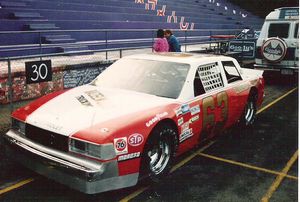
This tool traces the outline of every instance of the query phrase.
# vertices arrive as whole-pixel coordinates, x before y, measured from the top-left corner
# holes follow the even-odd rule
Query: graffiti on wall
[[[176,16],[176,11],[172,10],[174,11],[167,12],[167,7],[166,5],[162,5],[162,7],[158,9],[159,5],[158,7],[159,0],[135,0],[134,2],[137,4],[144,4],[144,6],[145,10],[149,11],[150,10],[156,11],[156,15],[162,17],[164,17],[167,23],[174,23],[178,24],[180,29],[183,30],[189,30],[187,29],[194,30],[195,28],[195,23],[193,22],[184,22],[185,20],[185,16]],[[235,16],[238,12],[234,9],[230,10],[228,6],[216,1],[217,0],[207,0],[209,4],[213,5],[219,9],[224,9],[224,11],[232,12]],[[240,14],[243,18],[247,17],[247,14],[241,11],[239,11],[239,16]],[[177,21],[177,18],[180,18],[180,22]],[[198,3],[200,2],[198,1],[194,1]]]
[[[75,87],[89,83],[94,79],[114,61],[105,61],[103,62],[85,64],[81,64],[65,67],[55,67],[56,71],[54,71],[52,77],[52,81],[39,83],[26,84],[26,78],[25,73],[20,72],[17,74],[12,75],[12,89],[13,101],[18,101],[32,99],[37,98],[50,93],[69,88]],[[0,78],[0,104],[5,104],[9,103],[9,89],[8,80],[7,76]]]
[[[98,68],[80,69],[68,70],[64,72],[63,78],[64,88],[72,88],[78,86],[79,86],[90,83],[93,80],[107,67],[96,67]]]

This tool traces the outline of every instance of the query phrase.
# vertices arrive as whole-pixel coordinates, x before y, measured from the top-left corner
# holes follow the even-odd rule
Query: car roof
[[[164,52],[162,53],[154,53],[140,54],[127,56],[126,58],[141,59],[149,60],[162,61],[173,62],[190,64],[204,62],[215,62],[221,60],[232,60],[232,58],[230,57],[219,55],[206,54],[188,53]]]

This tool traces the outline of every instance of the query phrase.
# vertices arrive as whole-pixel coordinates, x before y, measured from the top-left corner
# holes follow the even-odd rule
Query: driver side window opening
[[[218,63],[209,63],[211,64],[207,64],[199,66],[196,74],[194,82],[194,87],[198,82],[199,84],[199,79],[197,82],[197,77],[198,75],[201,81],[200,83],[203,84],[196,90],[195,88],[194,91],[195,95],[201,93],[201,94],[213,91],[214,90],[224,87],[224,85],[221,74],[220,69],[220,68],[218,65]]]
[[[224,68],[225,73],[228,83],[228,84],[233,82],[235,81],[242,80],[242,79],[236,67],[233,62],[234,61],[222,61],[222,64]]]

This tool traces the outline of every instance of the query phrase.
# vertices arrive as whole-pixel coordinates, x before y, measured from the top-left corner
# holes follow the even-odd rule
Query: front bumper
[[[49,178],[66,185],[72,188],[88,194],[92,194],[118,189],[135,185],[138,179],[138,173],[121,176],[119,176],[117,159],[115,160],[104,162],[98,162],[76,156],[46,147],[37,143],[33,142],[14,130],[9,130],[4,136],[4,141],[8,157],[13,158],[25,166],[34,171]]]

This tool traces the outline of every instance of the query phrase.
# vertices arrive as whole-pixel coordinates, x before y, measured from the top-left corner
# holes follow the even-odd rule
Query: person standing
[[[167,39],[169,46],[169,52],[181,52],[181,46],[178,40],[173,34],[171,30],[165,30],[165,36]]]
[[[160,29],[158,29],[157,32],[157,37],[154,43],[153,48],[155,51],[156,52],[168,52],[169,50],[169,46],[168,42],[166,38],[164,38],[164,30]]]

